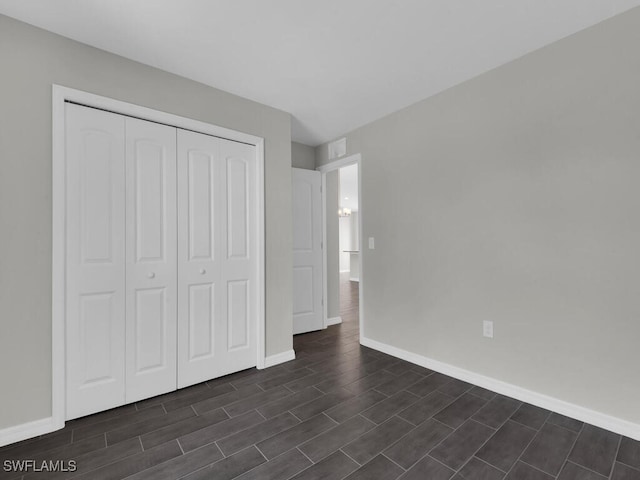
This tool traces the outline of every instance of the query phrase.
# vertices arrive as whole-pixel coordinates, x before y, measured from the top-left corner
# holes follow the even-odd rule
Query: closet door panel
[[[256,219],[251,214],[255,176],[255,147],[178,129],[178,231],[186,233],[178,238],[178,386],[182,387],[254,366],[256,362],[255,341],[255,316],[251,304],[252,294],[250,278],[252,274],[250,252],[253,244],[251,240],[251,221]]]
[[[221,243],[221,233],[224,229],[220,215],[222,197],[219,187],[221,175],[219,156],[219,139],[178,129],[178,230],[180,234],[178,238],[178,388],[185,387],[217,376],[215,372],[223,370],[219,341],[227,333],[221,330],[220,320],[223,316],[220,287],[221,283],[220,266],[218,251]]]
[[[176,202],[176,128],[131,118],[126,118],[126,165],[127,169],[126,208],[127,261],[126,266],[127,291],[126,300],[127,317],[126,354],[126,402],[132,402],[176,389],[176,332],[177,306],[176,251],[177,247]]]
[[[122,405],[125,401],[125,198],[125,122],[123,117],[107,112],[71,104],[66,104],[66,173],[67,195],[66,203],[67,227],[66,291],[67,399],[66,419],[71,419]]]
[[[224,197],[227,231],[225,238],[226,244],[222,249],[226,254],[222,263],[222,273],[226,286],[226,310],[227,336],[224,351],[228,362],[235,371],[255,365],[256,359],[256,318],[254,285],[256,284],[256,261],[254,253],[256,249],[255,226],[256,222],[255,147],[223,139],[220,148],[225,180]]]

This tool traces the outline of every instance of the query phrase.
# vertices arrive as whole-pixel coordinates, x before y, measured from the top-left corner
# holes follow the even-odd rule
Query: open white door
[[[316,171],[292,168],[293,189],[293,333],[297,334],[317,330],[324,328],[322,298],[323,294],[322,273],[322,221],[321,188],[321,173]]]

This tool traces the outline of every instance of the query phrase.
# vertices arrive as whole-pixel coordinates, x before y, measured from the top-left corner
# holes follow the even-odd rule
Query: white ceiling
[[[314,146],[516,58],[522,55],[640,4],[639,0],[226,0],[0,0],[0,12],[71,38],[289,112],[293,115],[292,137],[295,141]]]
[[[342,208],[348,208],[354,211],[358,211],[358,164],[340,168],[339,172],[340,186],[340,193],[339,206]]]

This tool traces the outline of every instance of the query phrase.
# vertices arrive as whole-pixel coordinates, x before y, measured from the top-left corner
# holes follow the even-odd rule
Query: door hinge
[[[321,249],[323,249],[323,241],[319,242],[321,243]]]

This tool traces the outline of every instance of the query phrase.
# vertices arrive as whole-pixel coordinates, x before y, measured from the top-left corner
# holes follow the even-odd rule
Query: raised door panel
[[[165,368],[173,359],[167,358],[166,349],[167,326],[168,322],[166,318],[166,288],[137,289],[135,293],[135,317],[131,320],[135,322],[134,328],[135,332],[134,361],[133,372],[142,373]]]
[[[206,152],[195,150],[190,151],[186,161],[187,165],[188,203],[187,207],[188,211],[188,260],[214,260],[216,226],[215,209],[215,187],[214,183],[216,179],[215,146],[214,151]]]
[[[313,196],[314,190],[313,182],[305,179],[301,179],[297,181],[294,181],[292,189],[293,211],[293,222],[296,227],[293,231],[293,248],[294,252],[312,252],[314,247],[314,240],[313,236],[314,232],[314,225]]]
[[[177,306],[176,250],[177,246],[176,181],[176,128],[131,118],[126,118],[126,159],[127,183],[126,187],[127,249],[126,277],[127,305],[126,401],[131,402],[170,391],[176,389],[176,348]]]
[[[114,292],[102,292],[100,293],[84,294],[80,295],[79,322],[79,354],[80,363],[83,367],[80,380],[80,388],[86,388],[96,384],[113,383],[118,380],[112,370],[111,358],[115,336],[119,333],[112,330],[118,325],[114,318]]]
[[[228,282],[227,299],[228,306],[227,325],[228,338],[227,349],[229,351],[248,347],[250,341],[249,336],[250,329],[248,324],[249,318],[249,283],[246,279]]]
[[[135,198],[135,223],[136,249],[135,254],[136,262],[151,262],[166,261],[165,242],[169,225],[167,225],[167,207],[166,203],[167,189],[173,189],[172,185],[167,185],[167,168],[174,165],[167,165],[166,156],[170,153],[165,151],[165,146],[157,143],[151,139],[141,138],[134,141],[133,163]]]
[[[226,159],[227,183],[226,181],[227,199],[227,258],[232,259],[247,259],[248,255],[248,225],[249,221],[248,200],[248,188],[249,172],[248,159],[233,156]]]
[[[83,161],[77,166],[80,170],[80,225],[81,230],[80,253],[82,263],[105,264],[113,264],[113,239],[115,231],[113,205],[113,181],[112,166],[113,153],[110,148],[113,141],[111,133],[94,129],[86,129],[82,135],[82,149]]]
[[[188,361],[210,358],[215,355],[215,324],[216,320],[215,305],[215,284],[196,284],[188,286],[188,333],[188,349],[187,353]]]
[[[300,266],[293,269],[293,312],[294,316],[305,314],[313,314],[315,309],[314,302],[314,268],[311,266]]]
[[[67,258],[66,263],[66,287],[67,403],[66,418],[71,419],[118,406],[125,402],[125,202],[123,194],[125,186],[125,122],[123,117],[107,112],[71,104],[66,104],[66,182],[67,186],[66,217]]]

